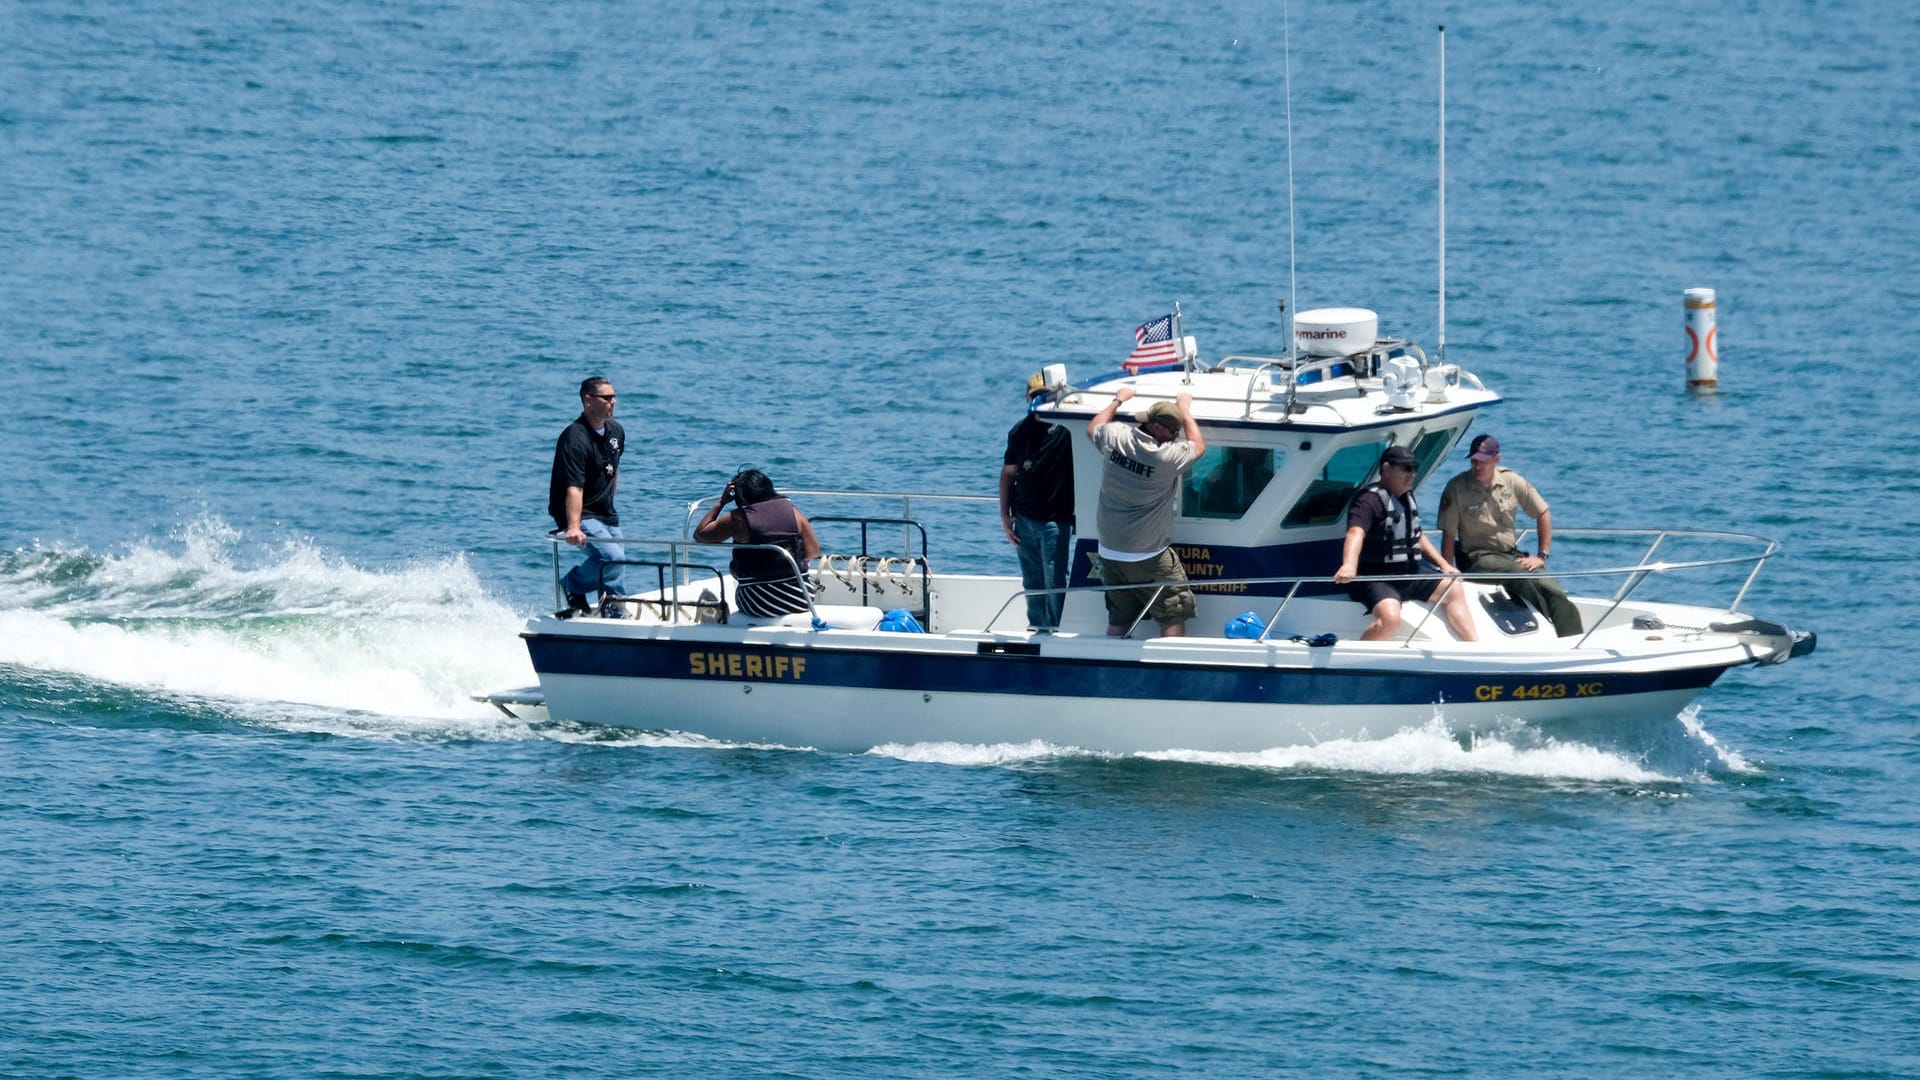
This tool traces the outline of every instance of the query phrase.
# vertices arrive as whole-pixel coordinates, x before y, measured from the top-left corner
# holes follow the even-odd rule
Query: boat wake
[[[1037,741],[1017,744],[971,745],[953,743],[887,744],[868,753],[906,761],[966,766],[1003,766],[1076,758],[1130,759],[1326,774],[1509,776],[1537,779],[1639,784],[1672,784],[1688,779],[1758,771],[1736,752],[1722,746],[1698,719],[1699,705],[1690,705],[1677,717],[1661,725],[1671,734],[1635,745],[1606,745],[1545,736],[1517,722],[1499,731],[1461,737],[1438,712],[1427,724],[1374,739],[1336,739],[1309,746],[1278,747],[1254,752],[1220,752],[1177,749],[1129,754],[1102,753]]]
[[[1143,756],[1163,760],[1301,771],[1411,775],[1498,775],[1543,779],[1646,784],[1678,780],[1629,753],[1581,743],[1528,737],[1529,732],[1517,731],[1472,736],[1463,740],[1439,716],[1419,728],[1407,728],[1382,738],[1366,740],[1332,740],[1311,746],[1275,748],[1251,753],[1215,753],[1178,750]]]
[[[88,685],[112,687],[166,701],[173,711],[292,731],[357,736],[551,741],[682,749],[777,749],[684,733],[552,722],[541,709],[513,718],[468,697],[475,689],[532,683],[533,671],[518,636],[525,617],[489,595],[461,556],[382,569],[361,568],[300,540],[257,551],[219,521],[202,519],[166,543],[138,544],[114,555],[54,545],[0,554],[0,679],[9,668],[37,686]],[[988,745],[940,742],[882,745],[868,753],[908,762],[1013,767],[1059,759],[1135,759],[1258,769],[1358,774],[1480,774],[1641,784],[1755,771],[1739,754],[1720,745],[1693,707],[1627,739],[1568,734],[1552,739],[1521,724],[1462,738],[1437,713],[1427,724],[1372,739],[1352,739],[1242,753],[1181,750],[1115,755],[1037,741]]]
[[[201,519],[166,543],[137,544],[115,555],[61,546],[27,548],[0,556],[0,664],[43,679],[84,681],[201,705],[239,720],[298,730],[404,734],[440,731],[478,737],[515,737],[524,725],[467,698],[476,687],[532,681],[532,671],[517,635],[524,618],[488,595],[462,556],[377,570],[360,568],[300,540],[252,552],[239,534],[216,520]]]

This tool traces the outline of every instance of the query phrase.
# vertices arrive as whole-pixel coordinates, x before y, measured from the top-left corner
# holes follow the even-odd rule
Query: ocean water
[[[1461,1075],[1910,1076],[1920,1072],[1920,866],[1913,542],[1920,506],[1906,425],[1920,315],[1920,20],[1891,0],[1564,12],[1523,3],[1218,5],[790,2],[716,5],[23,1],[0,12],[0,1074],[12,1076]],[[893,745],[855,756],[503,717],[467,695],[532,679],[517,629],[550,601],[543,509],[550,448],[585,374],[612,376],[633,446],[620,497],[629,532],[663,536],[744,461],[791,487],[990,492],[1027,372],[1111,370],[1137,324],[1179,303],[1206,356],[1283,348],[1275,304],[1371,306],[1387,331],[1435,343],[1438,23],[1448,24],[1447,352],[1507,397],[1478,423],[1552,500],[1557,526],[1692,527],[1758,532],[1783,542],[1744,606],[1822,637],[1812,658],[1726,676],[1691,708],[1632,739],[1545,740],[1518,726],[1461,744],[1436,723],[1376,740],[1246,754],[1098,755],[1056,745]],[[1684,394],[1681,290],[1719,289],[1721,393]],[[949,565],[1012,571],[992,524],[953,519],[935,537]]]

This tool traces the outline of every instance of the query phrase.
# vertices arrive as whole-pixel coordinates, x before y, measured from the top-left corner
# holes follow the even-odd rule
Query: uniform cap
[[[1178,407],[1169,402],[1160,401],[1153,404],[1141,420],[1141,424],[1154,423],[1162,426],[1175,436],[1182,434],[1186,428]]]

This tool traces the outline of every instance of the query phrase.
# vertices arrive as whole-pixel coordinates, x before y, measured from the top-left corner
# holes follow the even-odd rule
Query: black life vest
[[[1361,562],[1363,574],[1404,569],[1409,564],[1417,563],[1420,553],[1419,545],[1422,533],[1416,500],[1410,490],[1402,500],[1394,498],[1382,484],[1376,483],[1364,489],[1361,497],[1375,496],[1384,509],[1363,541]]]
[[[785,497],[777,497],[742,507],[735,511],[746,523],[748,536],[746,542],[756,544],[775,544],[786,549],[793,557],[794,563],[804,571],[806,564],[804,541],[800,534],[796,512],[791,502]],[[776,552],[762,549],[734,551],[731,568],[737,581],[791,580],[794,576],[794,568]]]

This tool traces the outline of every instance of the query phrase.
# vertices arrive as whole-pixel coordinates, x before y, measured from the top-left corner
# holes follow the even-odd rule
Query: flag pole
[[[1171,331],[1176,354],[1181,357],[1184,375],[1183,383],[1191,386],[1192,358],[1186,355],[1182,333],[1182,316],[1180,303],[1177,299],[1174,303]]]

